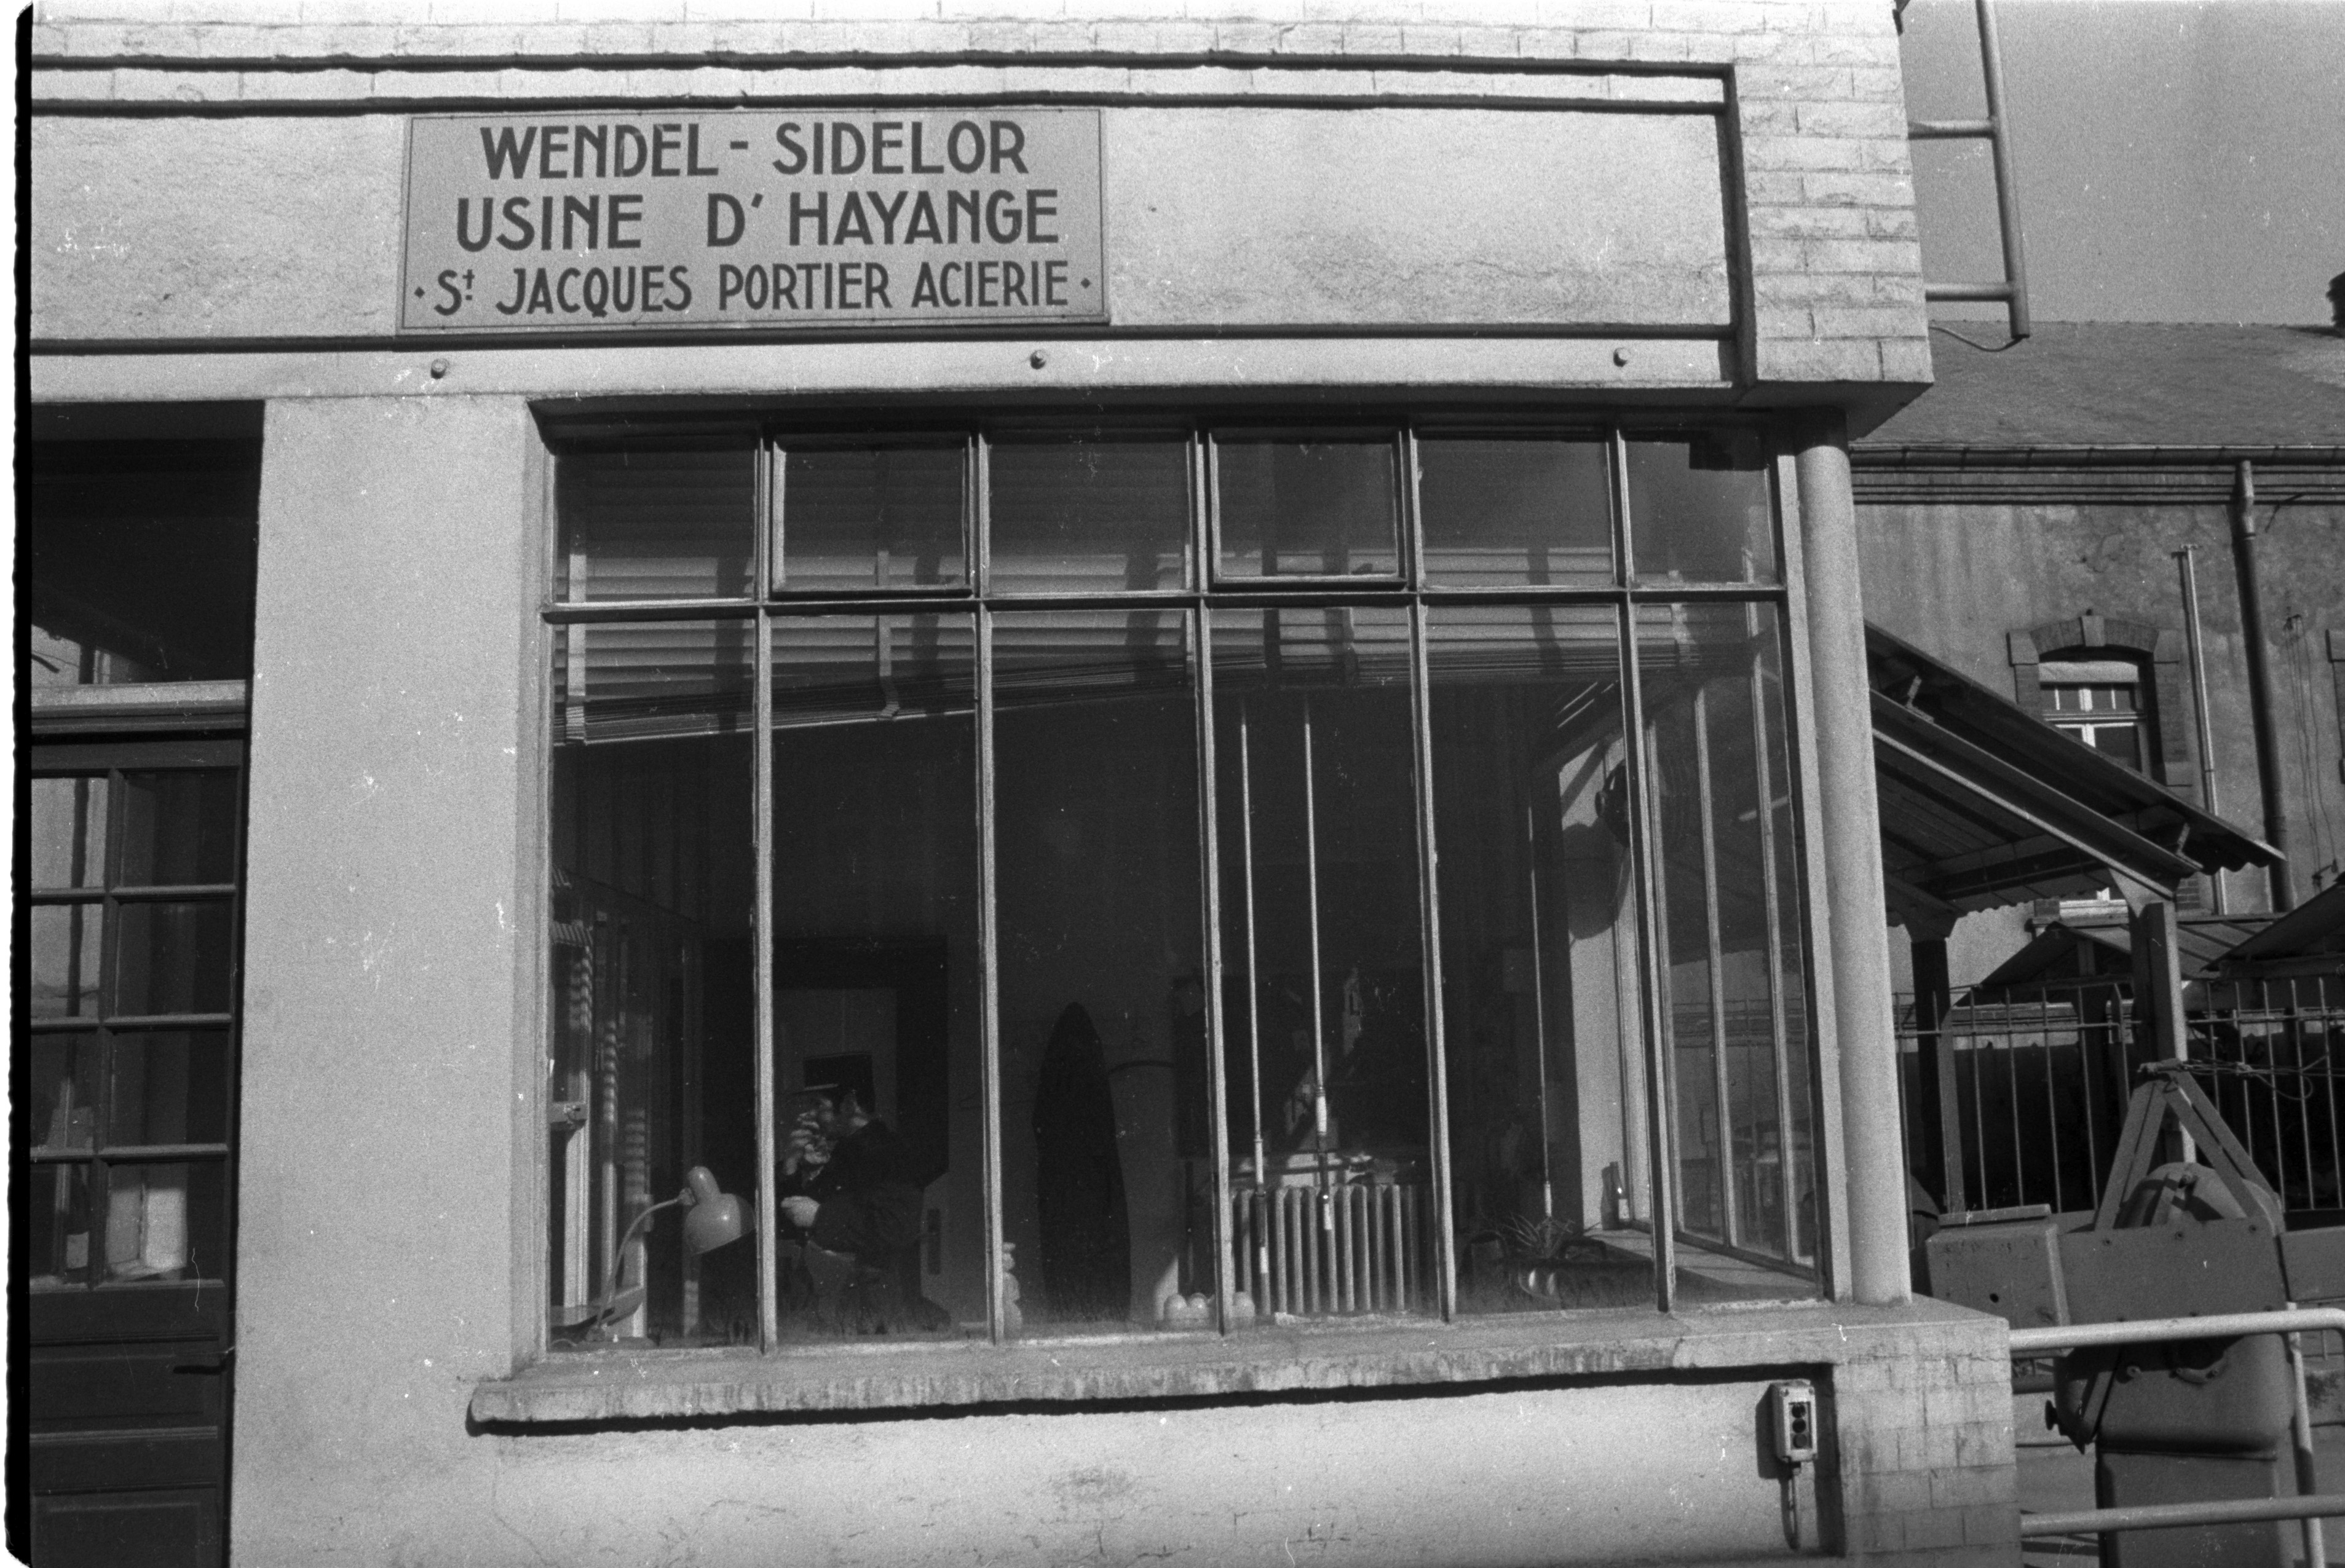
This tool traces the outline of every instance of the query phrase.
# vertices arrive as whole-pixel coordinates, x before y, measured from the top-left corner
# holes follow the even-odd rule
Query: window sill
[[[1924,1298],[1894,1309],[1826,1303],[1700,1309],[1664,1318],[1648,1312],[1521,1315],[1456,1322],[1250,1330],[1228,1338],[1208,1334],[1024,1341],[1013,1346],[846,1344],[823,1351],[657,1351],[560,1356],[474,1388],[471,1420],[494,1429],[742,1416],[1223,1397],[1340,1390],[1476,1384],[1521,1379],[1620,1376],[1759,1367],[1823,1366],[1915,1354],[1915,1334],[1929,1334],[1940,1354],[2003,1353],[2002,1320]]]

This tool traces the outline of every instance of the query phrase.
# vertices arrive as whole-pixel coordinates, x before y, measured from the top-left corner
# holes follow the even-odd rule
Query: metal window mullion
[[[1723,946],[1720,922],[1714,790],[1709,729],[1709,703],[1707,684],[1695,685],[1692,713],[1704,904],[1703,919],[1707,972],[1706,1000],[1711,1015],[1710,1043],[1719,1139],[1716,1189],[1721,1207],[1721,1233],[1730,1246],[1740,1246],[1739,1187],[1733,1163],[1734,1115],[1727,1056],[1727,1020],[1723,972]]]
[[[1196,673],[1200,847],[1203,893],[1205,1021],[1214,1189],[1213,1229],[1217,1272],[1217,1322],[1224,1335],[1236,1327],[1233,1198],[1227,1098],[1217,799],[1217,754],[1210,642],[1210,611],[1201,606],[1186,617]],[[1254,1089],[1257,1189],[1260,1183],[1259,1070],[1255,1070]],[[1248,865],[1248,951],[1252,950],[1251,868]],[[1251,956],[1247,972],[1250,995],[1253,980]],[[1256,1301],[1256,1315],[1265,1313],[1265,1304]]]
[[[1771,763],[1763,664],[1758,644],[1757,614],[1746,611],[1746,631],[1751,638],[1751,681],[1755,780],[1760,799],[1759,827],[1770,1004],[1771,1051],[1776,1117],[1778,1199],[1782,1213],[1785,1257],[1795,1261],[1800,1256],[1799,1216],[1793,1190],[1792,1118],[1780,898],[1780,875],[1774,834],[1774,784]]]
[[[1630,851],[1641,968],[1651,1214],[1650,1218],[1657,1309],[1667,1313],[1675,1307],[1675,1231],[1677,1213],[1672,1094],[1661,1003],[1665,977],[1659,947],[1666,934],[1656,928],[1657,876],[1653,846],[1657,826],[1652,817],[1644,747],[1644,711],[1637,638],[1637,599],[1631,592],[1619,600],[1617,614],[1626,702],[1624,762],[1628,771]],[[1628,504],[1625,440],[1616,429],[1609,440],[1617,567],[1625,582],[1632,561],[1633,525]]]
[[[776,899],[773,700],[773,618],[769,610],[759,609],[755,626],[753,687],[753,842],[756,865],[753,945],[755,1118],[758,1166],[756,1192],[758,1257],[756,1283],[760,1343],[768,1351],[778,1345],[778,1130],[775,1122],[776,1057],[773,963]],[[760,442],[758,459],[765,470],[757,489],[758,503],[766,509],[753,541],[761,592],[772,592],[780,557],[781,509],[776,492],[782,481],[782,463],[773,443]]]
[[[1310,697],[1307,688],[1303,696],[1302,774],[1304,828],[1304,874],[1313,1057],[1313,1108],[1315,1161],[1314,1228],[1332,1233],[1332,1212],[1328,1207],[1328,1127],[1327,1060],[1325,1019],[1325,986],[1319,912],[1317,820],[1314,724]]]
[[[1420,916],[1429,1085],[1428,1106],[1439,1310],[1445,1321],[1458,1314],[1442,983],[1429,679],[1425,605],[1413,600],[1410,606],[1411,710],[1420,890]]]
[[[1002,1090],[1000,1056],[998,945],[994,830],[995,780],[992,613],[980,604],[975,617],[977,754],[975,804],[979,879],[978,912],[980,985],[981,1172],[983,1190],[989,1336],[994,1344],[1005,1343],[1011,1336],[1001,1174],[1000,1122]]]

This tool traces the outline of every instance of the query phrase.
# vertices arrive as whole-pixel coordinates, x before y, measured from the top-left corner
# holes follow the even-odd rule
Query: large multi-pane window
[[[551,1016],[546,1066],[549,1319],[555,1345],[1040,1337],[1777,1299],[1816,1293],[1821,1244],[1800,836],[1772,472],[1756,431],[1474,426],[1431,420],[1308,427],[1190,420],[1083,425],[1034,421],[583,436],[560,448],[551,604]],[[696,1253],[670,1217],[634,1223],[703,1166],[757,1215],[749,1241]]]

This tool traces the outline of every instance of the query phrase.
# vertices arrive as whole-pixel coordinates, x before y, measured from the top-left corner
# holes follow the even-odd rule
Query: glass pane
[[[1091,592],[1184,587],[1189,525],[1189,445],[1184,440],[1015,439],[994,441],[989,453],[991,583],[997,589],[1016,592]]]
[[[1629,440],[1627,444],[1628,496],[1637,576],[1640,581],[1772,582],[1776,580],[1771,506],[1763,444],[1755,434],[1733,433]]]
[[[194,902],[127,903],[117,905],[117,926],[110,1013],[115,1016],[226,1012],[231,1004],[233,907],[225,898]]]
[[[956,1335],[986,1320],[977,816],[974,627],[966,614],[787,619],[775,622],[774,845],[777,1122],[783,1133],[782,1329],[784,1340]]]
[[[28,1098],[21,1105],[21,1146],[50,1149],[87,1149],[92,1147],[95,1105],[98,1090],[99,1043],[96,1034],[38,1034],[30,1037],[31,1067]]]
[[[1425,1012],[1406,612],[1396,608],[1218,611],[1213,616],[1224,1024],[1236,1196],[1235,1240],[1256,1312],[1287,1316],[1436,1311]]]
[[[80,888],[104,885],[108,823],[108,781],[104,775],[78,777],[42,777],[30,780],[30,885],[36,888]]]
[[[1420,506],[1426,580],[1444,586],[1519,584],[1603,587],[1614,582],[1606,444],[1589,440],[1426,438],[1417,443]]]
[[[687,1171],[706,1165],[722,1190],[748,1198],[756,1189],[754,993],[753,623],[701,622],[574,628],[556,639],[556,710],[550,824],[553,865],[547,1128],[550,1314],[553,1342],[756,1343],[757,1320],[755,1243],[736,1243],[696,1256],[685,1245],[680,1209],[665,1209],[630,1237],[635,1219],[685,1189]]]
[[[107,1146],[226,1142],[229,1132],[228,1037],[226,1029],[116,1034],[113,1043],[113,1084],[107,1118]]]
[[[222,1164],[208,1162],[110,1166],[107,1173],[103,1244],[104,1281],[122,1282],[155,1280],[221,1279],[226,1270],[226,1186]]]
[[[2142,768],[2138,727],[2131,723],[2104,723],[2091,727],[2091,744],[2102,754],[2137,773]]]
[[[745,619],[559,626],[554,629],[553,683],[555,743],[596,744],[748,733],[752,722],[755,622]]]
[[[1184,612],[1161,612],[1005,614],[996,619],[996,815],[1003,1108],[1001,1139],[1006,1238],[1015,1246],[1028,1331],[1213,1325],[1196,1307],[1217,1292],[1203,975],[1197,731]]]
[[[124,777],[123,855],[114,880],[122,886],[230,883],[236,878],[237,777],[233,769],[127,774]]]
[[[1220,436],[1215,438],[1217,572],[1224,577],[1395,575],[1398,570],[1398,511],[1395,450],[1390,439],[1289,440]]]
[[[1771,605],[1657,606],[1639,612],[1639,641],[1653,816],[1658,824],[1655,926],[1662,939],[1662,998],[1680,1208],[1680,1290],[1693,1300],[1707,1295],[1771,1297],[1812,1293],[1813,1182],[1801,1090],[1805,1035],[1793,1036],[1796,922],[1786,927],[1783,881],[1796,875],[1795,847],[1783,838],[1779,626]],[[1751,1255],[1779,1260],[1778,1271],[1746,1260]],[[1739,1250],[1740,1259],[1703,1247],[1706,1240]]]
[[[641,448],[563,454],[557,462],[557,500],[560,520],[555,597],[566,601],[739,597],[752,592],[755,527],[755,450],[746,446],[716,449]]]
[[[26,684],[46,686],[244,679],[250,674],[259,467],[259,440],[70,440],[34,442],[27,447],[19,516],[19,590],[27,635]]]
[[[17,1179],[24,1195],[16,1210],[26,1229],[17,1247],[30,1290],[52,1290],[90,1283],[89,1166],[78,1163],[19,1168]]]
[[[797,447],[776,453],[775,506],[780,567],[777,587],[787,590],[868,590],[963,584],[967,580],[964,535],[967,443],[956,441],[854,448]]]
[[[1434,612],[1428,631],[1450,1140],[1463,1312],[1648,1307],[1654,1302],[1646,1041],[1641,1021],[1642,966],[1630,847],[1619,615],[1609,607],[1476,608]]]
[[[37,905],[30,910],[29,932],[30,1016],[37,1017],[94,1016],[97,1009],[103,913],[97,905]]]

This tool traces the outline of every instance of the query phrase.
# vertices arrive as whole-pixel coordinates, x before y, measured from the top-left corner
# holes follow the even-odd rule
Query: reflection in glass
[[[1628,498],[1637,578],[1702,582],[1771,582],[1776,580],[1771,510],[1763,442],[1755,432],[1715,432],[1669,439],[1629,440],[1627,446]]]
[[[1695,1244],[1681,1253],[1681,1270],[1702,1270],[1701,1239],[1796,1266],[1812,1262],[1815,1229],[1812,1156],[1806,1110],[1804,1009],[1795,986],[1801,960],[1787,889],[1796,849],[1784,834],[1789,822],[1777,614],[1771,605],[1656,606],[1639,612],[1638,639],[1656,844],[1656,927],[1661,937],[1661,1002],[1677,1158],[1680,1228]],[[1785,1295],[1791,1281],[1748,1280],[1743,1294]]]
[[[30,993],[28,1013],[35,1017],[93,1016],[96,1012],[103,921],[102,907],[93,905],[37,905],[29,911],[28,952]]]
[[[790,617],[773,623],[773,843],[777,1126],[786,1169],[777,1173],[779,1193],[815,1203],[814,1225],[780,1227],[781,1332],[785,1340],[870,1334],[957,1334],[957,1322],[985,1320],[987,1269],[979,1152],[982,1147],[974,637],[967,614]],[[816,1124],[820,1161],[794,1159],[787,1145],[803,1118]]]
[[[967,444],[956,439],[948,442],[904,443],[856,447],[794,447],[775,453],[774,509],[779,567],[776,587],[794,591],[853,591],[961,585],[968,580],[964,535]]]
[[[1463,608],[1433,612],[1427,632],[1453,1194],[1459,1238],[1459,1309],[1469,1313],[1650,1305],[1657,1297],[1650,1238],[1649,1113],[1617,612],[1607,607]]]
[[[1419,501],[1426,581],[1440,586],[1509,585],[1607,586],[1614,581],[1606,443],[1594,440],[1427,437],[1418,440]]]
[[[751,688],[755,642],[752,623],[702,621],[556,628],[551,802],[551,1047],[546,1091],[551,1319],[556,1344],[634,1337],[665,1344],[755,1343],[757,1320],[754,1248],[740,1244],[695,1258],[683,1246],[675,1211],[663,1212],[625,1249],[617,1310],[600,1312],[614,1250],[637,1214],[681,1191],[691,1166],[708,1165],[726,1191],[754,1192],[756,1166],[754,1074]]]
[[[104,775],[72,777],[40,777],[30,780],[29,881],[33,888],[88,888],[104,885],[108,822],[108,780]]]
[[[563,454],[557,461],[557,501],[560,526],[554,593],[562,602],[739,597],[752,591],[756,451],[742,445],[714,449],[645,447]]]
[[[19,1168],[18,1180],[25,1196],[17,1210],[25,1229],[16,1243],[29,1289],[37,1290],[90,1284],[89,1166],[79,1162]]]
[[[1216,611],[1213,613],[1222,934],[1236,1249],[1257,1311],[1313,1315],[1436,1310],[1420,895],[1413,781],[1407,612],[1396,608]]]
[[[236,877],[237,781],[234,769],[127,774],[123,777],[122,855],[115,880],[121,886],[229,883]]]
[[[988,451],[990,583],[1005,592],[1089,592],[1181,588],[1185,583],[1189,508],[1189,447],[1183,439],[997,439]]]
[[[96,1034],[35,1034],[30,1038],[30,1079],[27,1097],[19,1108],[21,1146],[55,1150],[86,1150],[92,1147],[96,1102],[99,1087],[99,1039]]]
[[[114,1066],[106,1137],[107,1146],[225,1142],[228,1135],[228,1035],[226,1030],[117,1033],[113,1039]]]
[[[114,1164],[107,1170],[103,1243],[104,1278],[110,1282],[220,1278],[227,1260],[224,1167],[216,1161],[194,1163]]]
[[[109,1013],[114,1016],[222,1013],[229,1009],[234,972],[232,905],[224,897],[199,901],[139,902],[118,904]]]
[[[1001,1135],[1006,1239],[1016,1248],[1026,1330],[1182,1324],[1217,1289],[1202,954],[1197,731],[1184,612],[1144,611],[1000,614],[994,632],[997,858],[1004,1125]]]
[[[1222,436],[1215,438],[1217,572],[1224,577],[1395,575],[1398,570],[1398,512],[1395,445],[1387,439],[1285,440]]]

